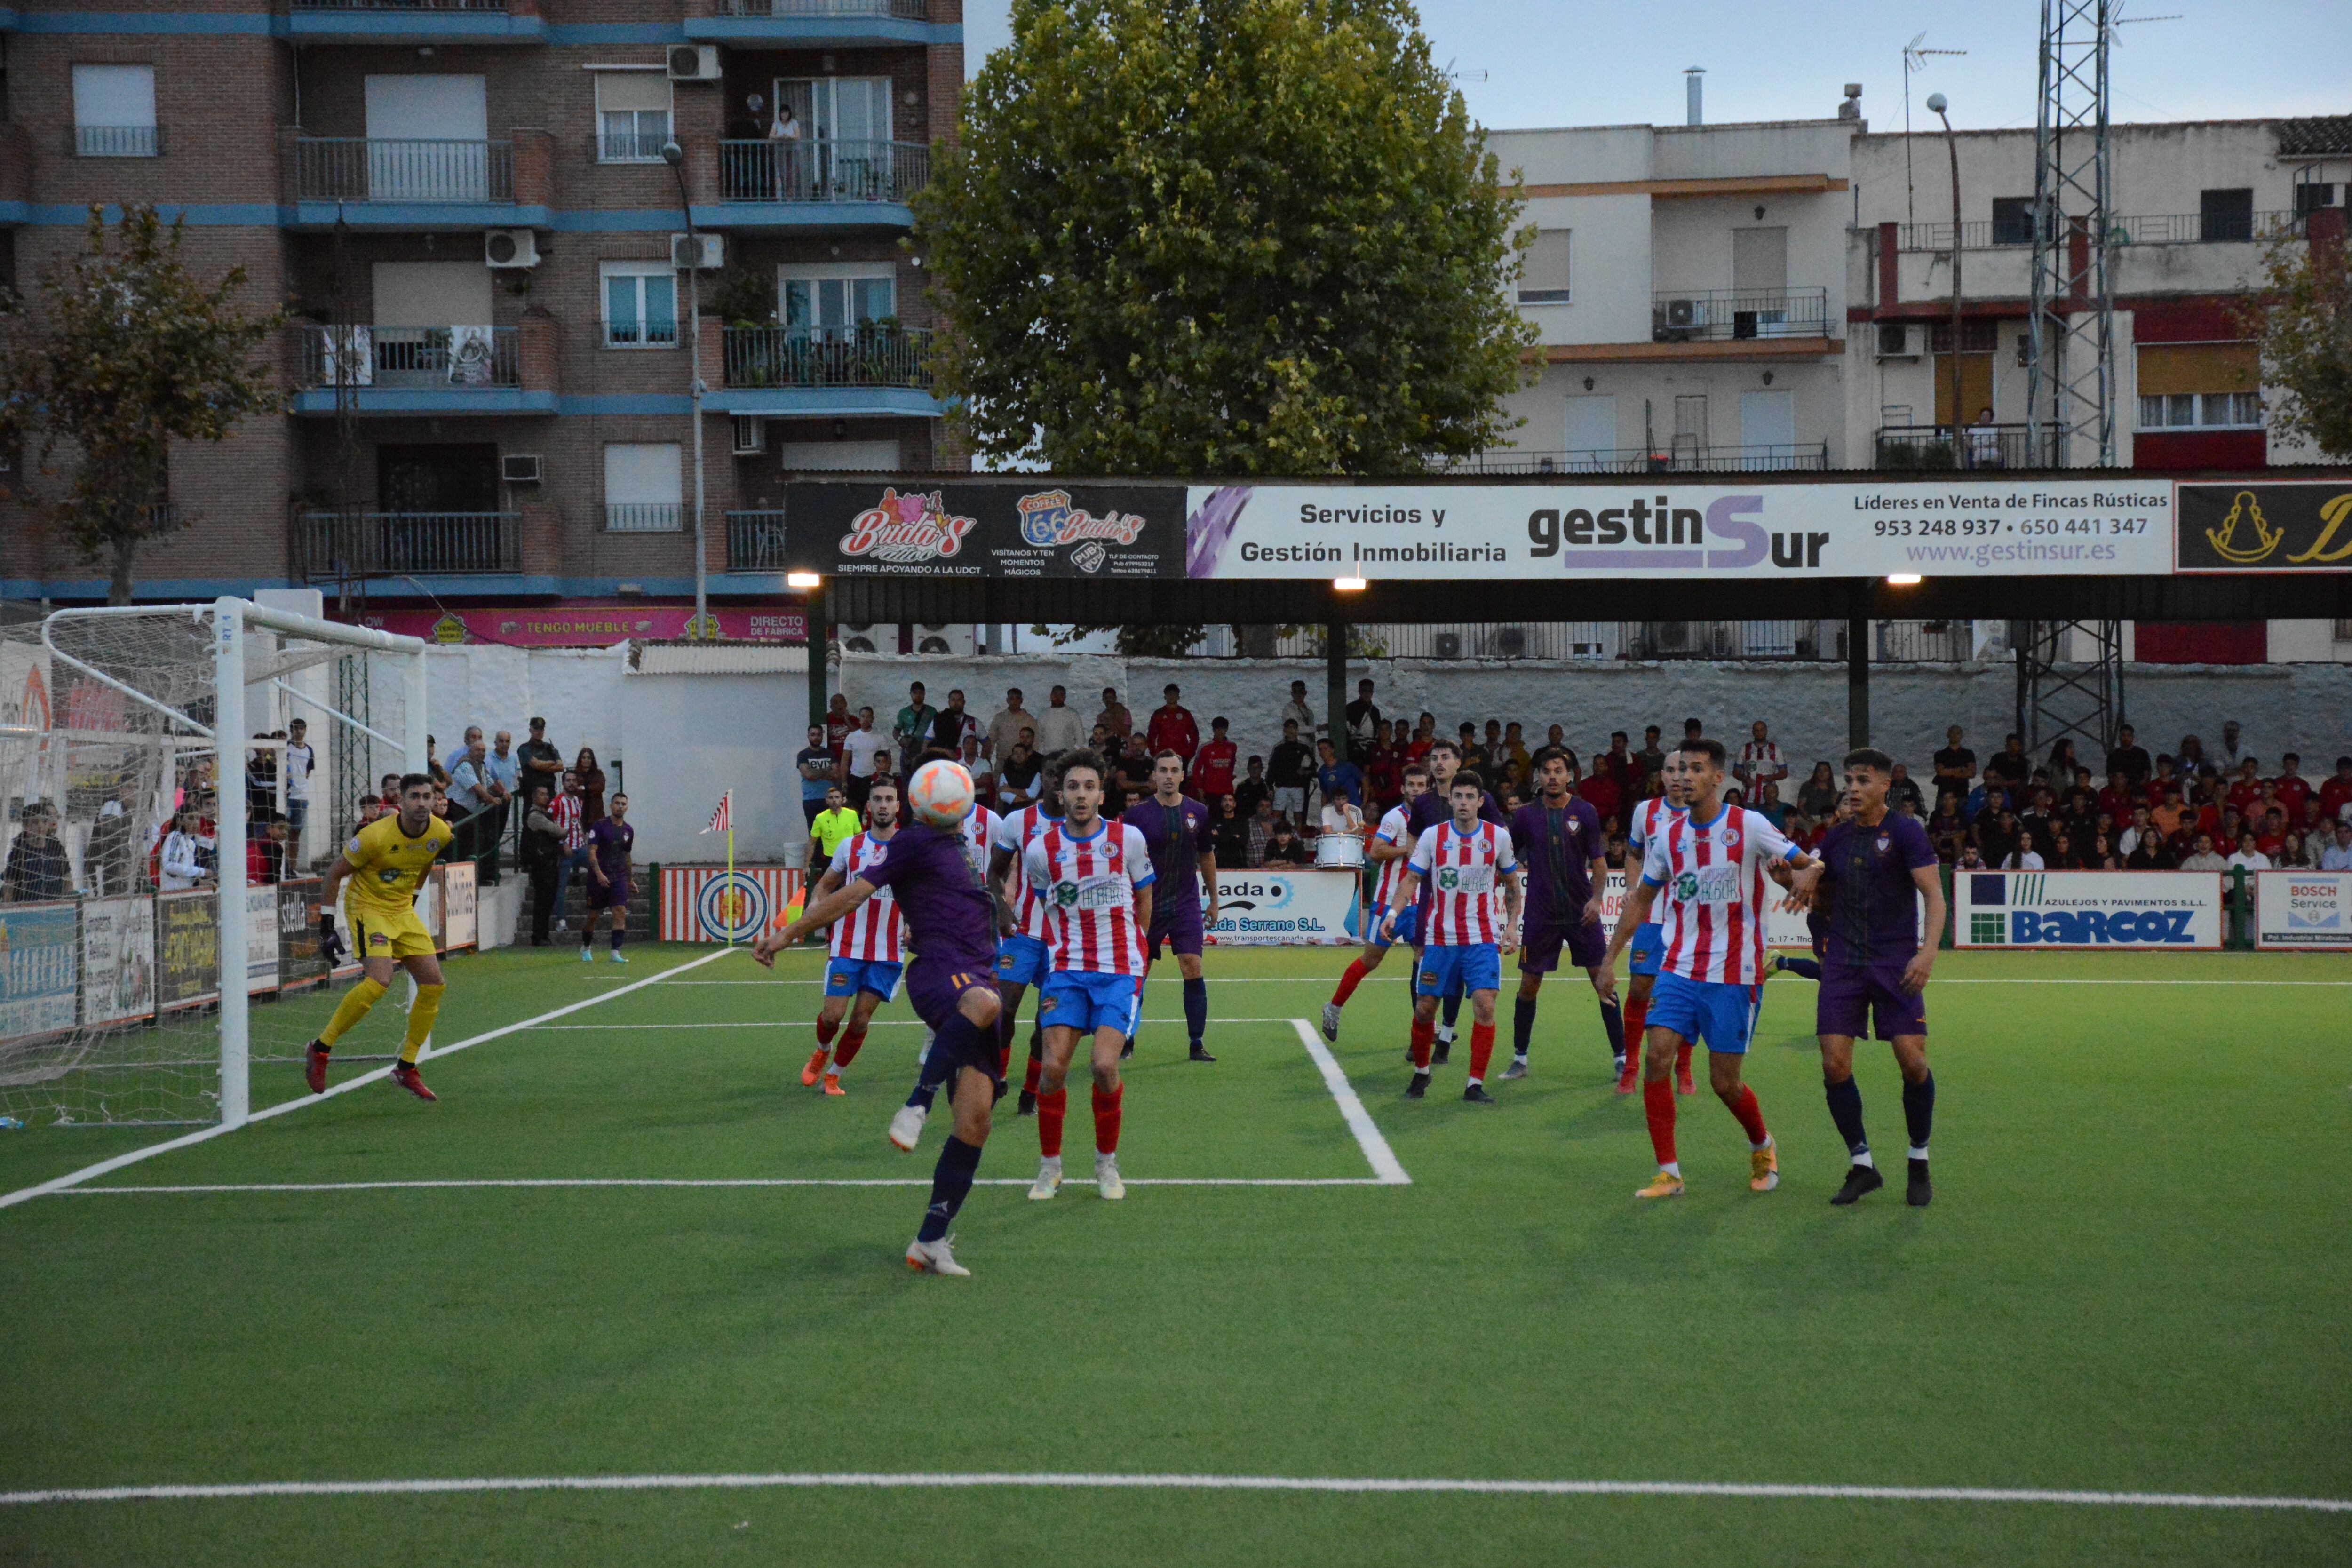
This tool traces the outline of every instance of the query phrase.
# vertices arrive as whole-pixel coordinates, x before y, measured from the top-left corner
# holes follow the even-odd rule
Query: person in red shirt
[[[1218,717],[1212,720],[1212,738],[1200,747],[1191,767],[1186,791],[1195,797],[1213,802],[1233,790],[1238,754],[1236,746],[1227,738],[1229,724],[1225,718]]]
[[[2119,773],[2109,773],[2107,785],[2096,795],[2096,807],[2118,823],[2129,822],[2133,805],[2137,803],[2128,778]]]
[[[1202,743],[1194,717],[1179,702],[1180,688],[1171,683],[1165,687],[1163,706],[1152,712],[1148,724],[1146,740],[1149,751],[1152,755],[1162,750],[1173,750],[1189,764]]]
[[[2340,818],[2346,805],[2352,803],[2352,754],[2336,758],[2336,773],[2320,784],[2319,795],[2324,816],[2332,821]]]
[[[1375,738],[1363,762],[1369,791],[1380,811],[1365,813],[1377,823],[1379,816],[1402,801],[1402,761],[1395,732],[1402,728],[1401,722],[1393,726],[1385,721],[1375,727]]]
[[[2272,783],[2276,798],[2283,807],[2285,818],[2291,825],[2301,818],[2304,800],[2311,794],[2311,783],[2300,774],[2300,758],[2298,753],[2287,752],[2283,755],[2281,774]]]
[[[2276,858],[2287,836],[2287,828],[2284,813],[2274,804],[2265,812],[2258,826],[2254,828],[2256,847],[2266,857]]]
[[[1592,806],[1597,816],[1605,822],[1612,817],[1622,821],[1625,803],[1623,787],[1613,774],[1608,756],[1604,755],[1591,773],[1574,785],[1576,794]],[[1621,749],[1626,738],[1620,731],[1614,739]]]
[[[856,716],[848,709],[846,694],[837,692],[833,695],[824,720],[826,734],[826,745],[836,763],[842,761],[846,736],[859,727]]]
[[[2242,763],[2238,777],[2230,783],[2225,796],[2225,803],[2244,816],[2261,799],[2263,786],[2260,776],[2256,759],[2249,757]]]

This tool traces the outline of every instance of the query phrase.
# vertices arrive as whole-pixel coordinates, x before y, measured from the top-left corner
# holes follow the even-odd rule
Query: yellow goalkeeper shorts
[[[416,956],[433,956],[437,952],[432,936],[413,909],[394,910],[356,910],[352,911],[353,955],[362,960],[387,957],[397,960]]]

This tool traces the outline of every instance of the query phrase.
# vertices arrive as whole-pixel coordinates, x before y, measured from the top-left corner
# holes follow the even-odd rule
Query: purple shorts
[[[1162,942],[1167,942],[1175,954],[1201,956],[1204,950],[1203,909],[1196,900],[1167,906],[1155,905],[1145,944],[1146,963],[1157,960]]]
[[[1854,970],[1825,964],[1817,996],[1817,1034],[1863,1038],[1866,1021],[1874,1025],[1870,1037],[1884,1041],[1905,1036],[1926,1036],[1927,1030],[1923,996],[1906,992],[1901,985],[1902,965],[1876,965]]]
[[[1518,967],[1521,973],[1551,973],[1559,968],[1563,946],[1572,966],[1585,970],[1600,963],[1606,952],[1607,938],[1600,925],[1577,923],[1567,927],[1550,926],[1528,930],[1522,940]]]
[[[625,909],[631,895],[631,885],[625,879],[613,879],[601,886],[592,875],[586,879],[585,897],[587,908],[593,910],[610,908]]]
[[[903,973],[907,995],[918,1017],[936,1033],[943,1030],[948,1021],[958,1013],[961,998],[966,991],[980,987],[995,988],[989,963],[968,962],[960,965],[951,960],[927,961],[919,956],[908,963]],[[994,1029],[982,1032],[970,1055],[954,1065],[973,1067],[1001,1083],[1002,1072]]]

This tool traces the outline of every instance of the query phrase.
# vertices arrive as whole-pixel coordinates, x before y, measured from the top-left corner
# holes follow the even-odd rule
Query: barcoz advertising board
[[[1172,578],[1183,575],[1185,490],[1178,486],[945,485],[884,481],[794,483],[785,487],[784,559],[790,568],[831,575],[1023,578]]]
[[[1500,486],[1194,486],[1187,500],[1185,574],[1193,578],[1540,579],[1647,578],[1724,581],[1826,577],[2168,574],[2172,569],[2172,499],[2169,487],[2124,478],[2006,479],[1982,471],[1939,481],[1751,485],[1687,484],[1669,473],[1598,483]]]
[[[2221,873],[2147,871],[2097,872],[1961,871],[1954,874],[1955,943],[1962,947],[2048,947],[2188,951],[2219,949],[2225,921]]]

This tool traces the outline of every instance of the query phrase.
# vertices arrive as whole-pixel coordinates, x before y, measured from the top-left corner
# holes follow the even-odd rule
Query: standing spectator
[[[1036,801],[1042,769],[1040,760],[1030,743],[1033,731],[1025,726],[997,771],[997,790],[1001,812],[1008,815]]]
[[[21,815],[21,829],[5,864],[5,883],[7,900],[13,903],[71,898],[73,894],[69,860],[63,842],[57,833],[58,816],[55,807],[44,800],[24,805]]]
[[[465,732],[464,742],[452,765],[446,792],[454,834],[452,858],[478,859],[485,811],[489,803],[482,763],[486,752],[479,726],[468,726]]]
[[[1068,706],[1066,688],[1057,683],[1050,689],[1048,708],[1036,717],[1036,749],[1043,757],[1049,760],[1079,747],[1087,737],[1085,721],[1077,710]]]
[[[2318,868],[2323,870],[2338,871],[2352,870],[2352,823],[2338,817],[2332,825],[2333,838],[2318,857]]]
[[[1125,750],[1117,760],[1118,810],[1122,816],[1126,798],[1129,795],[1139,799],[1153,794],[1154,756],[1147,747],[1142,737],[1129,733]]]
[[[1762,784],[1769,782],[1777,783],[1787,776],[1788,769],[1777,742],[1769,740],[1767,723],[1759,719],[1751,725],[1751,740],[1743,746],[1735,772],[1750,795],[1756,794]]]
[[[908,703],[895,716],[892,735],[899,754],[899,769],[902,774],[911,773],[919,757],[931,743],[931,731],[939,712],[928,703],[925,684],[916,681],[909,684]]]
[[[550,802],[549,811],[559,830],[560,841],[553,900],[556,931],[568,931],[568,890],[572,876],[584,868],[587,823],[584,818],[581,787],[577,773],[568,769],[562,776],[561,787]],[[821,727],[812,727],[817,741],[822,739]]]
[[[285,814],[289,828],[289,837],[299,849],[308,816],[310,780],[316,769],[316,750],[307,742],[307,721],[298,718],[289,721],[284,752]]]
[[[1514,784],[1524,792],[1529,791],[1532,779],[1532,758],[1523,740],[1523,725],[1515,720],[1505,726],[1501,739],[1499,752],[1496,753],[1498,763],[1506,766]]]
[[[1424,760],[1435,745],[1435,721],[1433,714],[1424,711],[1419,717],[1413,729],[1403,743],[1402,760],[1406,765]]]
[[[1273,800],[1276,811],[1296,823],[1304,816],[1307,788],[1313,784],[1316,772],[1316,755],[1300,737],[1300,726],[1295,719],[1286,719],[1283,724],[1283,739],[1273,750],[1268,760],[1267,775],[1273,790]]]
[[[1574,794],[1592,807],[1596,824],[1613,818],[1622,820],[1629,805],[1625,791],[1608,763],[1608,755],[1604,753],[1590,774],[1573,784]],[[1573,754],[1561,748],[1560,754],[1564,763]],[[1570,773],[1574,778],[1575,767],[1570,763]]]
[[[845,693],[836,691],[832,695],[824,720],[827,735],[827,743],[837,760],[841,757],[843,744],[848,733],[857,727],[856,716],[849,708]]]
[[[1970,794],[1977,770],[1977,760],[1974,752],[1962,744],[1964,733],[1962,727],[1954,724],[1947,730],[1947,745],[1933,754],[1933,779],[1939,799],[1947,794],[1965,797]]]
[[[1369,678],[1358,681],[1358,695],[1356,700],[1348,704],[1344,714],[1351,742],[1351,761],[1353,745],[1370,745],[1375,742],[1381,721],[1381,712],[1374,700],[1375,682]]]
[[[1664,755],[1661,746],[1661,728],[1654,724],[1644,727],[1644,745],[1633,754],[1633,759],[1639,764],[1644,778],[1658,776],[1664,772]]]
[[[1174,750],[1189,765],[1200,744],[1199,732],[1193,715],[1181,706],[1180,688],[1171,682],[1163,689],[1163,705],[1150,715],[1146,736],[1148,754],[1156,755],[1160,750]]]
[[[528,721],[529,738],[515,750],[521,768],[521,794],[527,798],[531,785],[545,784],[551,799],[562,793],[564,768],[560,751],[545,740],[546,720],[535,716]]]
[[[512,805],[520,784],[520,760],[513,753],[511,731],[496,731],[493,748],[481,762],[490,809],[485,819],[487,829],[478,841],[487,852],[478,865],[478,886],[498,886],[500,880],[499,856]]]
[[[583,745],[575,755],[572,770],[579,781],[583,831],[604,818],[607,780],[592,748]]]
[[[127,777],[120,782],[115,793],[100,810],[87,846],[85,868],[92,893],[123,895],[136,890],[138,876],[138,834],[135,817],[138,803],[138,784]]]
[[[1318,726],[1313,710],[1307,702],[1306,683],[1302,679],[1291,681],[1289,698],[1280,711],[1282,721],[1297,722],[1302,738],[1312,738],[1318,733]]]
[[[2225,721],[2222,729],[2220,753],[2217,760],[2223,770],[2235,770],[2256,756],[2252,744],[2243,737],[2240,722],[2233,719]]]
[[[2111,779],[2119,773],[2133,788],[2144,784],[2153,771],[2153,763],[2147,752],[2136,742],[2134,726],[2126,723],[2118,729],[2116,745],[2105,752],[2105,770]]]
[[[1024,728],[1034,730],[1036,722],[1034,716],[1023,706],[1024,694],[1019,688],[1007,689],[1004,707],[988,721],[987,742],[982,755],[992,763],[999,763],[1007,757]]]
[[[1243,868],[1247,865],[1250,841],[1248,815],[1240,812],[1235,795],[1229,793],[1217,798],[1211,826],[1211,834],[1219,867]]]
[[[1684,721],[1684,744],[1701,741],[1704,737],[1704,729],[1702,721],[1696,717],[1688,717]]]
[[[1384,722],[1378,727],[1365,764],[1366,788],[1370,799],[1366,805],[1366,816],[1375,818],[1402,801],[1402,763],[1401,751],[1394,740],[1395,726]]]
[[[2318,793],[2323,816],[2332,821],[2347,818],[2347,807],[2352,807],[2352,754],[2336,758],[2335,774],[2322,783]]]
[[[1282,823],[1270,797],[1261,797],[1248,820],[1244,864],[1251,868],[1262,868],[1266,862],[1266,850],[1276,830]]]
[[[1186,786],[1187,793],[1208,803],[1233,792],[1238,753],[1236,745],[1228,738],[1229,721],[1222,716],[1212,719],[1210,740],[1203,743],[1192,762]]]
[[[1134,731],[1132,713],[1120,700],[1116,688],[1106,686],[1102,691],[1102,704],[1095,721],[1106,729],[1119,745],[1123,746],[1125,740]]]
[[[824,803],[825,807],[812,823],[811,850],[804,886],[814,888],[824,876],[840,845],[859,833],[863,826],[857,813],[849,808],[845,789],[837,784],[829,786]]]
[[[1616,784],[1621,800],[1631,801],[1643,770],[1630,750],[1627,733],[1621,730],[1611,732],[1609,750],[1595,761],[1595,773],[1605,773]],[[1565,751],[1564,737],[1559,733],[1561,726],[1554,725],[1547,744]]]
[[[1265,776],[1265,758],[1253,754],[1246,759],[1246,774],[1234,787],[1234,791],[1240,812],[1246,817],[1255,817],[1259,803],[1270,800],[1273,787]]]
[[[1326,809],[1341,801],[1360,803],[1364,796],[1364,772],[1355,762],[1339,760],[1332,742],[1327,739],[1318,742],[1318,766],[1316,779],[1318,795]]]
[[[202,825],[198,808],[192,805],[183,807],[177,815],[173,831],[164,838],[161,855],[159,886],[163,891],[183,890],[201,886],[205,879],[203,854]],[[10,889],[13,900],[15,858],[12,854]]]
[[[528,878],[532,890],[532,946],[543,947],[549,944],[551,922],[559,912],[558,876],[564,853],[564,830],[553,814],[554,798],[545,783],[532,783],[523,822],[519,851],[519,866]]]
[[[277,798],[277,756],[275,748],[266,744],[247,752],[245,768],[248,819],[257,819],[275,808]],[[255,740],[267,742],[276,738],[266,732],[256,732]]]
[[[887,772],[887,761],[891,750],[891,739],[874,729],[874,710],[868,706],[858,710],[858,725],[844,740],[844,770],[849,803],[861,812],[877,775]]]
[[[931,729],[930,746],[968,766],[975,760],[980,733],[977,717],[967,710],[963,690],[952,688],[948,694],[947,705],[936,714]]]
[[[1457,728],[1456,751],[1462,759],[1461,767],[1490,775],[1495,771],[1478,738],[1475,721],[1465,721]]]
[[[817,816],[826,808],[826,795],[835,781],[836,769],[834,757],[824,743],[824,731],[822,724],[811,724],[807,731],[807,745],[795,756],[795,769],[801,780],[802,803],[806,825],[813,829]]]

